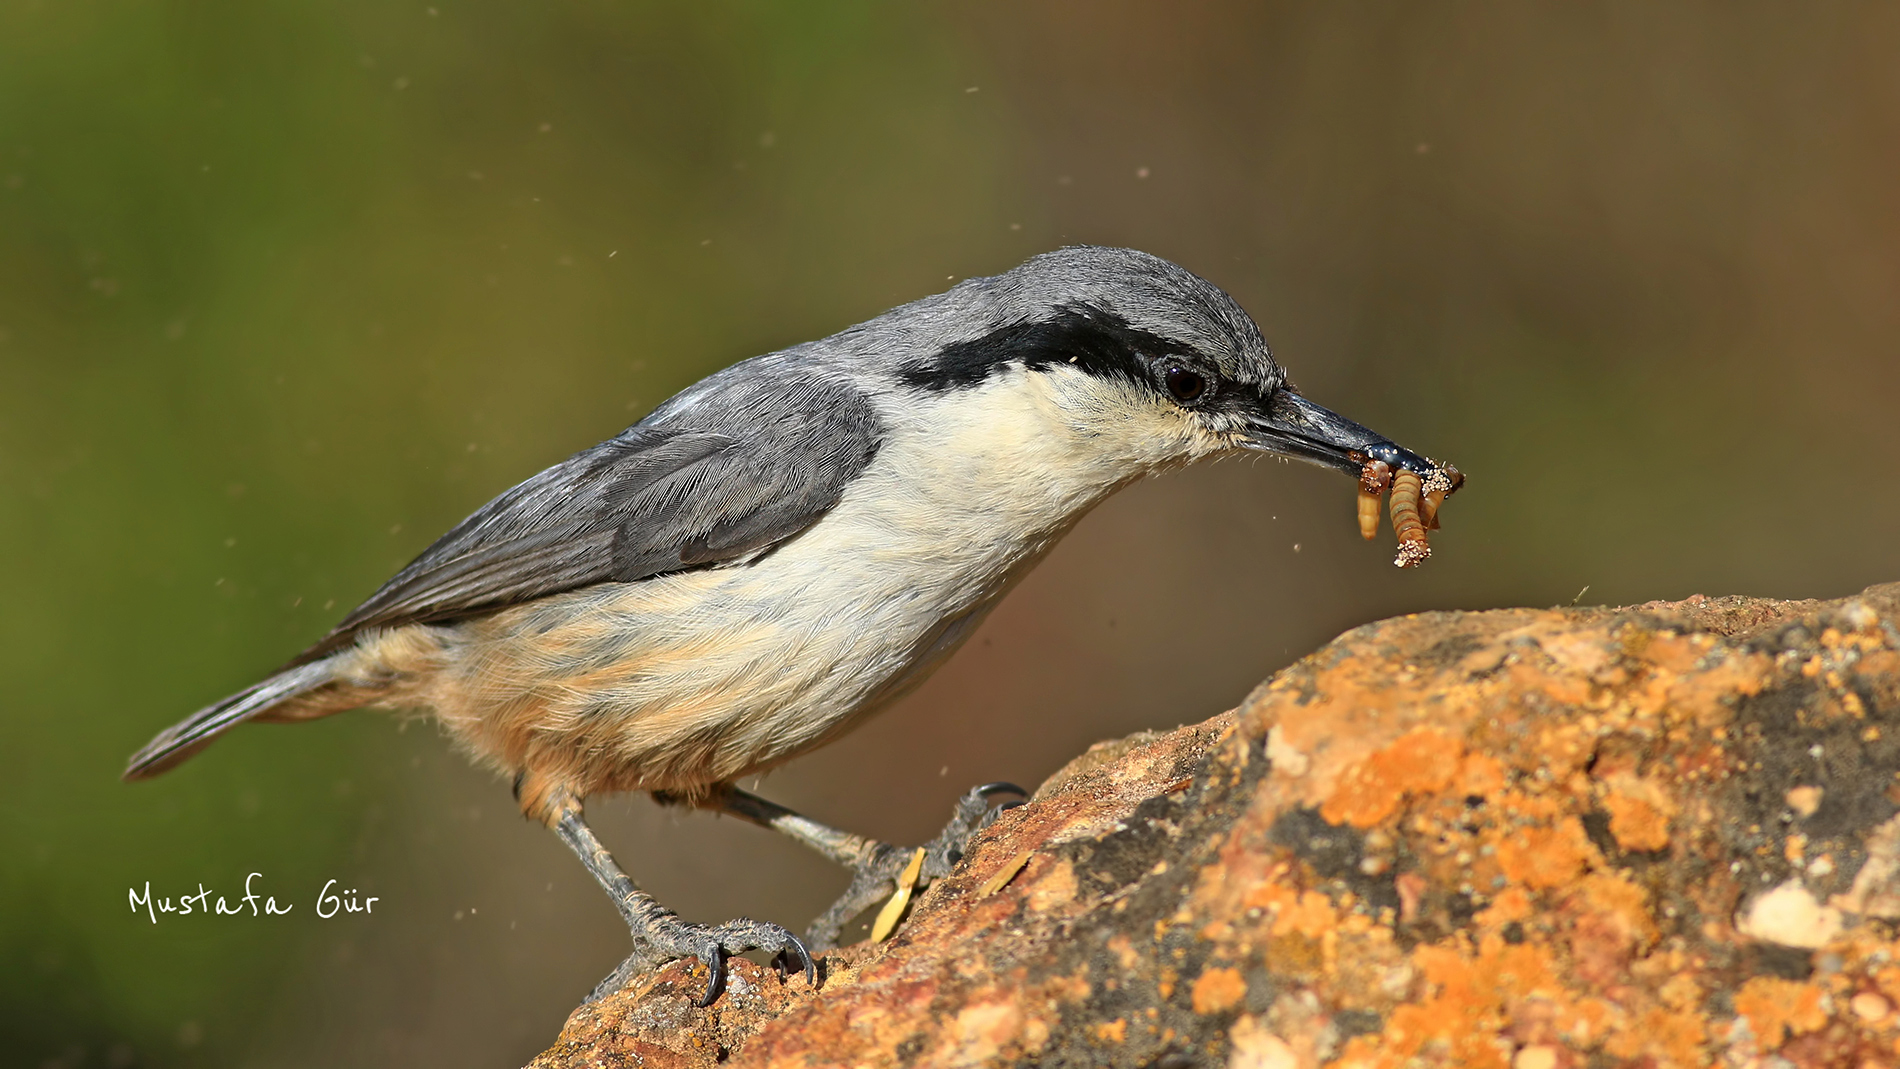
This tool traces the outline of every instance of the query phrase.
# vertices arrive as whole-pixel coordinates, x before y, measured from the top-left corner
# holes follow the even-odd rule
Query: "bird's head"
[[[913,314],[957,329],[963,336],[899,367],[897,376],[908,388],[936,392],[999,387],[1007,380],[1033,385],[1046,408],[1104,451],[1122,453],[1131,464],[1152,470],[1217,455],[1254,450],[1358,474],[1368,458],[1425,474],[1433,462],[1299,395],[1252,320],[1222,289],[1161,258],[1135,250],[1082,246],[1042,254],[999,276],[968,280],[938,298],[912,306]]]

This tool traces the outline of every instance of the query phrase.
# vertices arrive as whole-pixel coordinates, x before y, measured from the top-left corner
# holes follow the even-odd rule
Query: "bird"
[[[596,1000],[656,965],[692,956],[706,965],[705,1006],[719,996],[729,955],[762,950],[781,971],[818,982],[812,950],[831,946],[844,923],[888,893],[914,850],[835,830],[735,786],[846,734],[917,685],[965,641],[1002,597],[1092,508],[1133,480],[1205,459],[1262,452],[1358,474],[1368,458],[1421,474],[1434,462],[1301,396],[1252,319],[1223,289],[1161,257],[1130,249],[1080,245],[1045,252],[995,276],[969,278],[827,337],[738,362],[684,389],[628,429],[511,487],[455,526],[280,670],[164,730],[128,761],[127,781],[160,775],[242,722],[300,722],[363,707],[430,712],[465,754],[510,780],[522,813],[554,830],[608,894],[628,925],[634,951],[587,996]],[[639,790],[666,802],[735,815],[784,833],[853,870],[851,888],[799,938],[784,926],[742,918],[719,925],[689,923],[638,888],[584,821],[583,801],[595,795]],[[963,795],[946,830],[923,848],[925,879],[947,873],[972,835],[1022,789],[990,783]]]

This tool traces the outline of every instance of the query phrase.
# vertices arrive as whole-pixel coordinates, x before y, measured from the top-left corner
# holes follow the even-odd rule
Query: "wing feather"
[[[796,535],[831,509],[876,452],[882,428],[866,397],[848,384],[821,379],[795,364],[767,359],[737,365],[671,401],[628,431],[551,467],[498,496],[446,534],[290,664],[308,663],[346,646],[366,631],[415,623],[448,621],[603,582],[624,582],[742,559]]]

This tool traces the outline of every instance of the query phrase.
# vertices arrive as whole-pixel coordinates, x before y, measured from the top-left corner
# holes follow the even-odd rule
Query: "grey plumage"
[[[129,763],[125,779],[141,779],[157,775],[193,756],[226,730],[280,704],[328,684],[333,676],[331,665],[320,662],[290,667],[198,711],[162,732],[136,754]]]
[[[846,384],[812,377],[804,367],[779,355],[732,367],[675,398],[627,431],[544,471],[503,493],[440,539],[292,663],[307,663],[340,649],[367,630],[450,620],[607,581],[626,582],[747,557],[803,530],[836,504],[844,486],[870,462],[881,433],[877,417],[861,394]]]

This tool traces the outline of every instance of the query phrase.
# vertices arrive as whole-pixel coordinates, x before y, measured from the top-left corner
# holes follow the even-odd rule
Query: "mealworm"
[[[1419,513],[1419,506],[1422,490],[1422,481],[1417,474],[1408,470],[1400,470],[1393,476],[1389,504],[1392,522],[1400,544],[1394,564],[1399,567],[1414,567],[1430,556],[1430,549]]]
[[[1368,460],[1362,465],[1357,502],[1357,516],[1360,533],[1365,540],[1373,540],[1377,536],[1380,520],[1381,504],[1380,499],[1390,480],[1391,466],[1382,461]]]
[[[1365,540],[1372,540],[1377,537],[1381,512],[1381,500],[1379,495],[1361,490],[1357,496],[1357,516],[1360,533]]]

